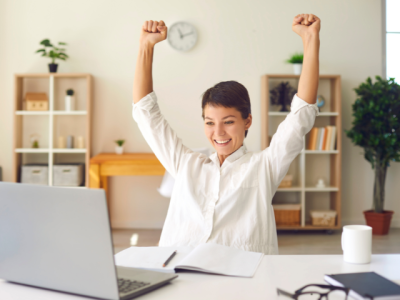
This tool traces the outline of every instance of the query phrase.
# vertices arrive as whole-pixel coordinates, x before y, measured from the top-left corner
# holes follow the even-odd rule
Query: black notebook
[[[351,289],[350,294],[351,297],[362,300],[365,299],[369,299],[396,300],[400,300],[400,285],[397,284],[374,272],[365,272],[361,273],[353,273],[341,274],[325,275],[324,280],[332,285],[337,286],[342,286],[347,287]]]

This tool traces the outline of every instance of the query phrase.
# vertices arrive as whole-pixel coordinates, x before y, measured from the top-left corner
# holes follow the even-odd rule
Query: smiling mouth
[[[215,140],[213,141],[219,146],[224,146],[228,144],[232,139],[227,139],[229,140],[223,140],[219,141]]]

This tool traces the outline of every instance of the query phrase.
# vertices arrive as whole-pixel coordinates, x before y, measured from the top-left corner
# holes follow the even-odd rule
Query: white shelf
[[[87,150],[85,149],[79,149],[75,148],[73,149],[59,148],[55,148],[51,150],[53,151],[51,152],[56,153],[86,153]]]
[[[305,190],[307,192],[326,192],[337,191],[340,190],[336,187],[327,187],[323,188],[311,187],[306,187]]]
[[[14,152],[21,153],[49,153],[49,149],[47,148],[18,148],[14,150],[16,151]]]
[[[268,112],[268,115],[271,116],[286,116],[290,113],[288,112]],[[337,116],[340,114],[337,112],[320,112],[318,116]]]
[[[306,154],[337,154],[340,152],[337,150],[303,150],[301,151],[305,153]]]
[[[62,110],[58,111],[57,110],[52,112],[54,115],[85,115],[88,113],[85,111],[60,111]]]
[[[20,111],[16,111],[16,115],[50,115],[50,112],[48,111],[30,111],[18,110]]]

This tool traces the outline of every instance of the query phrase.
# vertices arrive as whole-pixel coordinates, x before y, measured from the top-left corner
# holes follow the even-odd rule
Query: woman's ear
[[[250,113],[247,119],[245,119],[245,130],[248,130],[250,127],[252,123],[252,116]]]

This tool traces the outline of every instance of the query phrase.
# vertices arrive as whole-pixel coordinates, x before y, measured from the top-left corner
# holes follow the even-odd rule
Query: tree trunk
[[[377,155],[376,157],[375,170],[374,194],[374,209],[376,213],[382,213],[384,209],[385,187],[385,183],[387,168],[387,166],[385,162],[383,162],[381,157]]]

